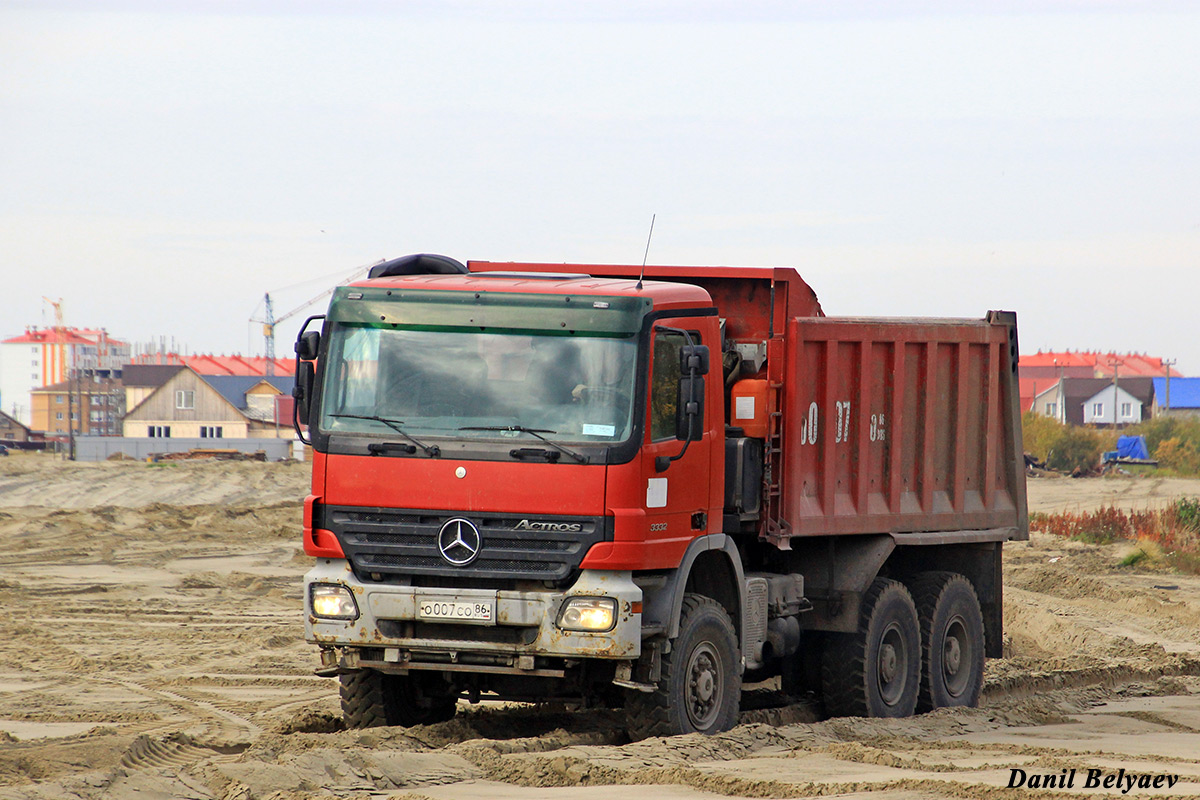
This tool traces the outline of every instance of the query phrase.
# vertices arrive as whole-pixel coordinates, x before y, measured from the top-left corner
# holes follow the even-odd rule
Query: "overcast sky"
[[[1184,374],[1200,375],[1200,6],[1191,2],[706,2],[702,0],[459,0],[455,2],[0,1],[0,337],[49,320],[42,297],[62,298],[67,324],[101,328],[135,343],[166,335],[191,352],[262,352],[262,338],[247,323],[268,290],[282,315],[365,264],[410,252],[435,252],[465,259],[640,263],[653,213],[652,264],[796,266],[831,315],[980,316],[993,307],[1018,311],[1022,349],[1115,349],[1175,358]],[[284,325],[276,348],[289,354],[296,325]]]

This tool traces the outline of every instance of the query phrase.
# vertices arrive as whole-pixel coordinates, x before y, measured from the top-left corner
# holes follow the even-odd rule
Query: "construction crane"
[[[250,321],[261,324],[265,343],[265,374],[272,377],[275,373],[275,330],[276,326],[330,295],[339,285],[364,277],[374,264],[370,264],[359,268],[332,286],[298,306],[277,317],[274,314],[273,301],[269,292],[263,295],[264,314],[262,319],[251,316]]]
[[[59,331],[65,329],[63,306],[63,300],[61,297],[56,301],[43,295],[42,299],[53,307],[54,311],[55,323],[54,330]]]

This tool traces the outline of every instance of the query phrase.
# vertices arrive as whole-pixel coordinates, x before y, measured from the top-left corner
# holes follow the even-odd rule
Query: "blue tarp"
[[[1145,439],[1143,436],[1121,436],[1118,440],[1118,445],[1117,450],[1119,457],[1146,460],[1150,458]]]
[[[1104,452],[1104,462],[1114,461],[1120,459],[1149,460],[1150,458],[1144,436],[1120,436],[1118,440],[1117,450]]]

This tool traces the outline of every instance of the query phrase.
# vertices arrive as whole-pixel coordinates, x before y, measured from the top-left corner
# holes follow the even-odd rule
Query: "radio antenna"
[[[652,219],[644,255],[642,267],[636,287],[638,291],[642,290],[644,273],[654,226],[656,214],[652,214]]]

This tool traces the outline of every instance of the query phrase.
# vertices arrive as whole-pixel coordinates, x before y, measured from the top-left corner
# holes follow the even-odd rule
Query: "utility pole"
[[[1053,362],[1057,372],[1057,398],[1055,418],[1059,421],[1065,423],[1065,399],[1063,383],[1063,366],[1059,364],[1059,360],[1056,357]]]
[[[1114,420],[1114,430],[1119,430],[1119,410],[1118,406],[1119,402],[1119,366],[1124,362],[1114,356],[1108,364],[1114,368],[1113,384],[1114,392],[1113,412]]]
[[[1170,387],[1171,367],[1177,363],[1177,359],[1163,359],[1162,363],[1165,368],[1166,377],[1165,406],[1165,411],[1170,412]]]

